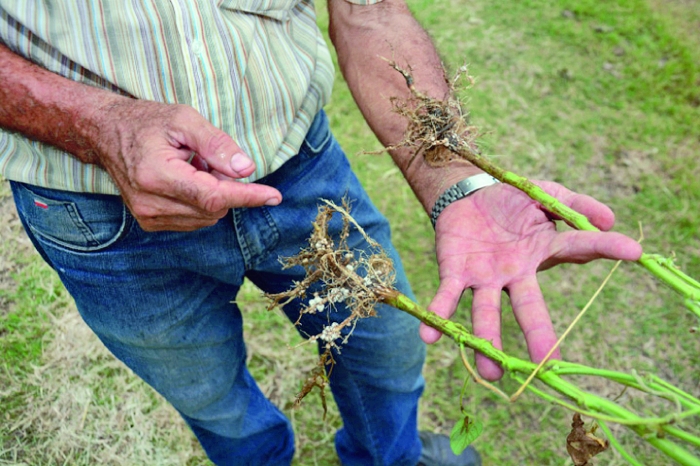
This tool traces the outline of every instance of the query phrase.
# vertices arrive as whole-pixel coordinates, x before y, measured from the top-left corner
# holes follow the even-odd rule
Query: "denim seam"
[[[83,221],[74,203],[65,203],[64,205],[67,212],[69,216],[72,220],[75,226],[81,233],[84,237],[89,247],[90,246],[98,246],[99,242],[95,238],[92,231],[90,229]]]
[[[259,207],[260,211],[268,226],[268,230],[271,234],[272,239],[258,255],[256,260],[251,261],[251,267],[255,266],[262,262],[266,257],[267,252],[273,249],[278,245],[280,238],[280,233],[275,222],[270,213],[266,207]]]
[[[241,229],[242,219],[241,219],[243,208],[237,209],[232,209],[232,218],[236,235],[236,239],[240,249],[242,255],[246,270],[250,269],[250,260],[251,256],[249,247],[246,241],[242,240],[242,233]]]
[[[266,259],[266,253],[277,246],[279,242],[280,236],[279,230],[270,213],[265,207],[260,207],[255,209],[260,213],[266,224],[268,230],[271,234],[272,240],[269,244],[265,244],[263,249],[254,251],[250,246],[246,238],[246,232],[243,227],[244,221],[242,217],[246,210],[251,215],[250,209],[233,209],[233,220],[236,233],[236,238],[241,250],[246,270],[250,270]]]

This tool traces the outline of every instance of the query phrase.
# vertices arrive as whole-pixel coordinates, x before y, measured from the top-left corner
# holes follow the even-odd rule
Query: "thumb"
[[[539,270],[543,270],[564,262],[585,263],[601,258],[615,260],[637,261],[642,253],[642,246],[636,241],[618,232],[599,232],[574,230],[564,232],[558,235],[552,243],[550,257],[540,265]]]

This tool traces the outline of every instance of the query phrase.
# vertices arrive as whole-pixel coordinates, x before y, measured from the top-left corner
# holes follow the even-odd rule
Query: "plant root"
[[[324,370],[330,375],[335,362],[332,353],[341,351],[341,347],[349,338],[359,319],[376,316],[375,306],[382,299],[379,291],[393,288],[394,270],[393,264],[380,245],[367,235],[351,216],[349,203],[345,200],[340,207],[329,200],[319,207],[308,246],[300,251],[296,256],[281,259],[284,269],[300,266],[305,269],[305,277],[289,290],[281,293],[265,295],[271,300],[268,309],[282,307],[297,299],[302,301],[300,314],[296,323],[299,324],[304,315],[336,312],[336,305],[343,304],[350,312],[341,322],[333,322],[323,328],[321,333],[310,336],[308,340],[317,342],[321,351],[319,363],[311,372],[295,402],[297,406],[315,387],[320,389],[325,408],[324,390],[327,380]],[[369,247],[364,251],[351,250],[347,242],[352,228],[356,229],[363,237]],[[333,238],[329,230],[330,221],[337,213],[342,219],[342,227],[337,237]],[[314,292],[309,300],[310,289],[319,282],[322,286],[319,291]]]

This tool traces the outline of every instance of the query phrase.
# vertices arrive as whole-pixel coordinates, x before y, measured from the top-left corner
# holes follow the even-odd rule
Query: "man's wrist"
[[[500,182],[496,178],[486,173],[480,173],[466,178],[452,185],[439,196],[434,205],[431,211],[431,221],[434,229],[438,218],[443,210],[452,203],[468,196],[483,188],[484,188]]]

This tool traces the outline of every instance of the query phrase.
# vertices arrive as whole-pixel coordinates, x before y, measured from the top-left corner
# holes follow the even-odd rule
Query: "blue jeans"
[[[286,417],[264,397],[246,368],[241,313],[233,302],[245,277],[266,292],[275,293],[289,289],[304,276],[301,267],[283,270],[277,258],[295,255],[308,241],[320,197],[340,203],[344,195],[353,201],[353,215],[362,227],[387,250],[397,268],[397,288],[411,295],[399,258],[391,244],[388,223],[372,204],[351,170],[347,159],[330,132],[324,112],[319,113],[298,155],[260,182],[280,189],[284,200],[279,206],[234,210],[215,225],[192,232],[144,232],[117,196],[56,191],[12,182],[12,192],[25,229],[43,258],[56,270],[86,322],[112,353],[168,400],[187,421],[213,462],[220,465],[289,465],[294,453],[293,433]],[[418,336],[418,321],[405,314],[382,304],[376,318],[363,319],[339,354],[330,378],[331,389],[344,423],[336,436],[336,448],[343,465],[415,465],[422,449],[417,435],[417,405],[424,383],[421,373],[426,349]],[[303,335],[318,334],[328,322],[327,315],[304,315],[298,328]],[[292,323],[298,319],[299,302],[293,302],[283,309]],[[360,249],[368,247],[360,234],[354,232],[349,239],[350,246]],[[348,313],[341,307],[330,319],[341,321]],[[335,218],[331,228],[338,233],[342,222]]]

